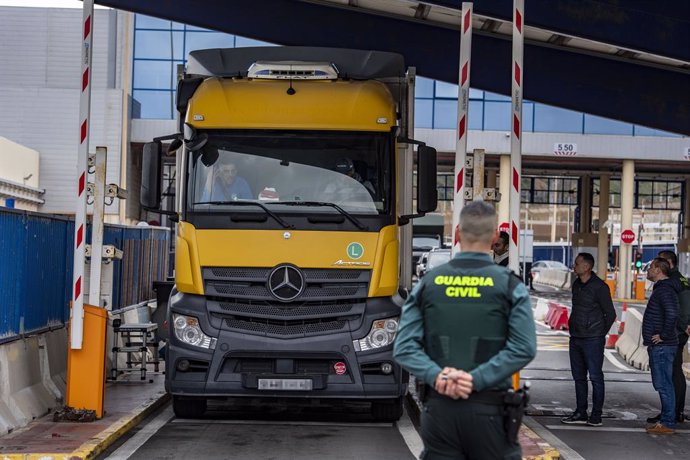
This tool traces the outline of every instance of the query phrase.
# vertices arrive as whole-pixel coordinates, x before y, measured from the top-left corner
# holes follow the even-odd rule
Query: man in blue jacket
[[[678,344],[673,365],[673,380],[676,405],[676,421],[680,423],[684,422],[686,417],[684,411],[687,387],[686,380],[682,367],[683,361],[683,351],[687,344],[690,333],[690,283],[687,277],[683,276],[679,271],[677,267],[678,261],[676,254],[671,251],[665,250],[658,253],[658,257],[665,259],[669,262],[670,268],[669,278],[672,282],[677,283],[676,288],[679,292],[679,312],[676,330],[678,337]],[[646,419],[648,423],[656,423],[661,419],[661,413],[657,415]]]
[[[646,429],[648,433],[657,434],[673,434],[676,421],[675,406],[675,393],[672,379],[673,363],[677,349],[678,341],[676,330],[679,309],[678,294],[678,284],[669,278],[670,266],[667,260],[657,257],[652,262],[647,272],[647,278],[655,283],[643,317],[642,328],[643,344],[648,347],[649,362],[654,389],[659,393],[661,404],[661,416],[660,421],[650,425]]]

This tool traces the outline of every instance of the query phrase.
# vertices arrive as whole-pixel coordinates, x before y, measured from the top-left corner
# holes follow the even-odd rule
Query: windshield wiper
[[[274,205],[300,206],[323,207],[331,207],[335,209],[349,220],[359,229],[363,231],[367,231],[368,227],[362,224],[359,220],[339,206],[333,203],[328,202],[308,201],[285,201],[271,203]]]
[[[294,229],[294,225],[290,224],[281,218],[261,203],[253,201],[241,200],[229,200],[225,201],[210,201],[196,202],[192,205],[201,205],[205,204],[214,205],[233,205],[256,206],[262,209],[285,228]]]

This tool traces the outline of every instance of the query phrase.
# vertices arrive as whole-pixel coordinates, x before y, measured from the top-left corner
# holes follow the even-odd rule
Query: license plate
[[[258,379],[258,390],[287,391],[307,391],[312,390],[312,379]]]

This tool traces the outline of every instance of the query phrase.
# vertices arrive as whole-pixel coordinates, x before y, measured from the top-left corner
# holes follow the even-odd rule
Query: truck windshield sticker
[[[364,250],[363,246],[359,243],[355,242],[348,244],[347,250],[347,254],[349,258],[354,259],[359,259],[363,256]]]

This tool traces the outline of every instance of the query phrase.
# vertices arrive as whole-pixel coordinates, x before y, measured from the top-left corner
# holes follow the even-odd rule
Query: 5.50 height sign
[[[559,156],[575,156],[577,153],[577,143],[554,143],[554,155]]]

